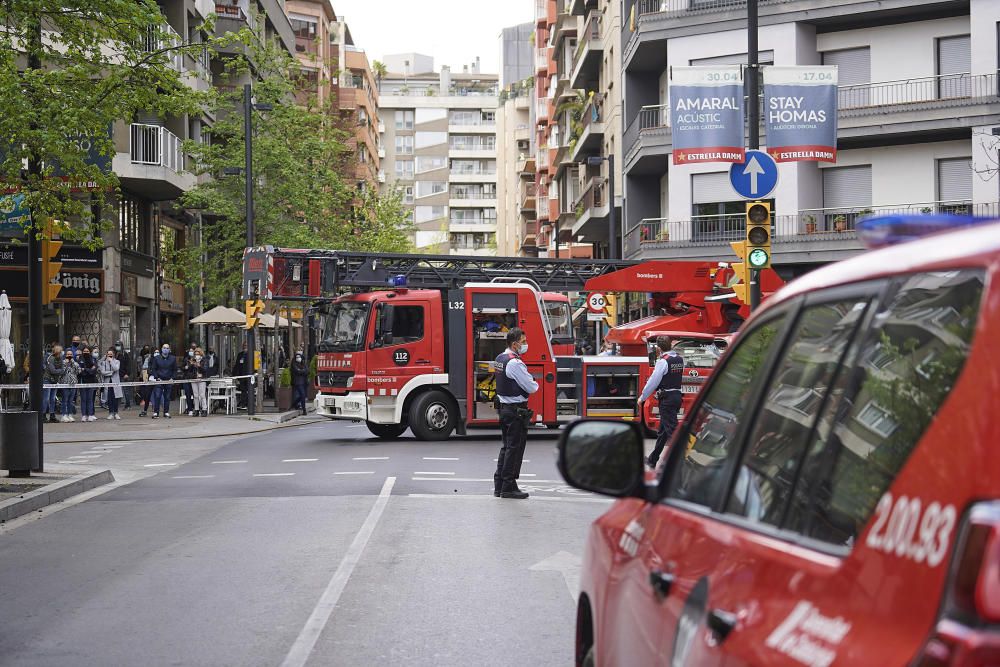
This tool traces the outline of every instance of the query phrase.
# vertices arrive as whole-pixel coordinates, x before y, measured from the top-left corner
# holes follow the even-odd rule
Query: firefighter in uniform
[[[647,459],[647,464],[654,469],[664,447],[669,440],[677,426],[677,416],[682,400],[681,386],[684,367],[684,360],[676,351],[672,350],[673,344],[670,336],[659,336],[656,343],[661,355],[638,400],[640,413],[646,400],[655,392],[657,396],[660,424],[654,448]]]
[[[495,359],[496,400],[498,404],[503,443],[498,458],[498,463],[494,478],[494,496],[503,498],[524,499],[528,497],[528,493],[521,491],[517,484],[526,443],[527,429],[532,414],[527,405],[529,395],[536,392],[540,385],[533,379],[521,357],[529,348],[522,328],[515,327],[507,333],[508,348]]]

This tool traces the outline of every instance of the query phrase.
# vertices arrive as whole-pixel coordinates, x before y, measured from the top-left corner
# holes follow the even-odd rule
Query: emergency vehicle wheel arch
[[[421,388],[429,385],[433,388],[443,391],[454,399],[446,388],[448,381],[448,374],[428,374],[416,376],[406,383],[399,393],[394,410],[394,423],[403,423],[408,415],[409,405]]]

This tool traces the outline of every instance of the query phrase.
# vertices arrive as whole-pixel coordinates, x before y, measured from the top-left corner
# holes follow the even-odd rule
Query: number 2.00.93
[[[875,520],[865,542],[868,547],[935,567],[942,562],[948,551],[957,516],[954,506],[931,502],[924,510],[920,499],[901,496],[894,500],[890,492],[881,497],[875,511]]]

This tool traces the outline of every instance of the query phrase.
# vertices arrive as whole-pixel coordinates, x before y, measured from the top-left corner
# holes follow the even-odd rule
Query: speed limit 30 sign
[[[604,313],[607,305],[607,301],[605,295],[602,293],[597,292],[589,294],[587,301],[588,310],[593,313]]]

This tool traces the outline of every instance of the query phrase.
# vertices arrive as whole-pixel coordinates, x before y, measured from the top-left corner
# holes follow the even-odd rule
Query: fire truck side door
[[[375,331],[369,352],[369,389],[374,389],[377,395],[392,395],[399,392],[410,379],[418,375],[433,372],[432,357],[432,320],[429,316],[429,305],[425,300],[403,301],[398,299],[392,304],[382,303],[376,310]]]

